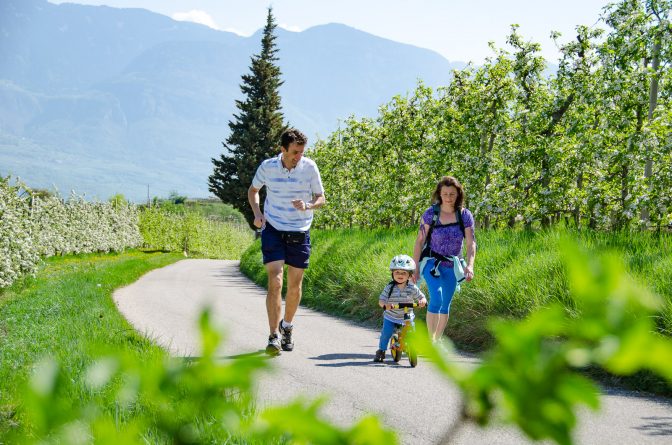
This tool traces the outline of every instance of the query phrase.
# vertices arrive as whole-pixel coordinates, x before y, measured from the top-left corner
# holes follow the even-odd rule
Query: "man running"
[[[292,321],[301,300],[303,273],[308,266],[311,247],[309,230],[313,219],[313,210],[325,204],[324,192],[318,168],[314,161],[303,156],[307,142],[306,136],[298,130],[291,128],[282,133],[280,154],[276,157],[263,161],[258,168],[248,191],[248,199],[255,216],[254,225],[262,229],[261,236],[262,255],[268,278],[267,295],[266,303],[270,334],[266,351],[269,355],[279,355],[281,350],[292,351],[294,346],[292,335],[293,328]],[[282,303],[283,268],[287,264],[287,290],[285,300],[285,314],[281,319]],[[260,209],[259,190],[266,186],[266,195],[263,214]]]

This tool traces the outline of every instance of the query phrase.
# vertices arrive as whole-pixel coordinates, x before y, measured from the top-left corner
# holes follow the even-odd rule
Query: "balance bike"
[[[405,352],[408,356],[411,367],[416,367],[418,358],[417,352],[407,341],[406,336],[408,332],[414,329],[411,320],[409,309],[419,307],[419,303],[400,303],[391,305],[393,309],[404,308],[404,323],[401,327],[395,326],[395,331],[390,340],[390,349],[394,362],[398,363],[401,359],[403,353]]]

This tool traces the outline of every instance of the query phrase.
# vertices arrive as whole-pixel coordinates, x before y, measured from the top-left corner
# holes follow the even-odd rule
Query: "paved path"
[[[459,402],[459,392],[433,370],[432,365],[421,358],[417,368],[410,368],[405,357],[400,365],[391,364],[390,359],[384,364],[373,363],[371,359],[377,347],[379,331],[300,307],[295,320],[295,350],[273,359],[276,371],[263,377],[258,385],[259,405],[285,403],[297,396],[315,397],[324,393],[330,398],[322,412],[337,424],[349,425],[366,413],[377,413],[385,424],[399,432],[402,443],[410,445],[435,444],[454,420]],[[265,310],[265,290],[239,273],[237,261],[207,260],[185,260],[148,273],[135,283],[114,292],[114,298],[121,312],[135,327],[178,356],[199,355],[197,320],[201,307],[212,306],[215,321],[224,325],[228,336],[221,352],[225,357],[262,351],[267,341],[267,324]],[[576,443],[590,445],[639,444],[672,444],[672,405],[669,401],[643,397],[628,392],[609,390],[602,395],[602,410],[598,413],[587,411],[582,416],[576,435]],[[515,429],[499,427],[485,430],[470,426],[460,430],[454,444],[515,444],[528,443]],[[468,364],[476,361],[468,356],[456,356],[456,360]]]

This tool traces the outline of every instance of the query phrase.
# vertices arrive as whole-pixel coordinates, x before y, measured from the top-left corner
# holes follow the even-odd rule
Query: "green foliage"
[[[354,229],[329,231],[319,230],[311,231],[311,242],[313,246],[311,252],[310,265],[304,276],[302,304],[335,314],[350,316],[358,320],[367,320],[381,315],[377,305],[379,293],[390,280],[389,263],[394,255],[408,252],[409,231],[398,231],[382,230],[370,232]],[[261,260],[260,241],[258,240],[241,256],[241,271],[263,286],[267,286],[266,273]]]
[[[523,318],[533,310],[555,303],[561,304],[568,315],[577,313],[576,303],[569,295],[567,273],[562,260],[559,241],[562,236],[570,236],[587,249],[598,252],[610,249],[616,251],[627,266],[628,273],[647,283],[651,290],[665,298],[664,310],[655,318],[658,332],[668,336],[672,335],[672,280],[669,272],[672,268],[672,237],[668,234],[635,233],[623,232],[613,233],[554,229],[546,231],[503,230],[477,231],[478,249],[474,281],[463,286],[451,305],[451,318],[446,333],[461,346],[470,349],[484,349],[493,340],[486,323],[487,316],[500,316],[506,318]],[[305,274],[302,304],[359,320],[379,320],[381,314],[376,310],[378,295],[390,278],[387,266],[394,255],[402,253],[410,254],[417,233],[415,229],[395,230],[342,229],[338,230],[311,230],[313,246],[310,265]],[[261,259],[260,244],[257,240],[241,257],[241,270],[259,284],[266,287],[266,274]]]
[[[109,298],[111,290],[137,278],[148,269],[176,260],[176,256],[133,254],[55,258],[36,279],[8,294],[0,303],[8,348],[1,348],[0,390],[1,435],[11,443],[80,443],[93,440],[98,443],[199,443],[226,442],[241,443],[279,441],[332,444],[351,443],[371,444],[396,443],[394,434],[383,429],[376,418],[367,416],[349,428],[335,427],[318,414],[322,401],[296,400],[285,406],[268,408],[255,414],[252,390],[254,376],[271,363],[253,354],[223,362],[214,357],[222,336],[212,326],[207,311],[200,319],[203,356],[195,360],[167,359],[163,352],[135,333],[120,335],[126,325]],[[456,382],[465,396],[459,420],[486,425],[496,420],[514,424],[533,440],[549,439],[559,444],[571,444],[577,408],[583,405],[596,409],[599,405],[596,386],[575,372],[591,365],[599,365],[620,376],[648,369],[672,384],[672,339],[655,334],[655,317],[664,305],[660,298],[638,286],[625,268],[622,254],[606,256],[586,253],[555,233],[569,290],[565,307],[555,302],[533,311],[523,320],[493,320],[488,324],[495,342],[477,367],[466,369],[445,354],[446,345],[432,345],[421,322],[412,341],[422,354],[432,360],[446,377]],[[613,237],[604,242],[600,233],[582,243],[619,245],[623,241]],[[373,254],[385,256],[385,243],[371,246]],[[643,267],[640,256],[628,259],[632,270]],[[631,243],[635,252],[653,241],[645,239]],[[339,271],[338,257],[330,262]],[[456,433],[460,423],[444,439]],[[83,327],[73,332],[72,325]]]
[[[623,0],[606,7],[603,22],[608,28],[577,26],[576,39],[562,45],[558,73],[546,79],[540,44],[526,41],[514,25],[507,37],[508,49],[494,49],[494,55],[478,67],[469,66],[453,73],[450,84],[435,91],[421,84],[405,97],[396,96],[379,108],[377,118],[347,119],[341,128],[316,145],[311,155],[320,167],[329,205],[316,214],[315,227],[407,227],[418,223],[420,215],[429,205],[433,185],[444,175],[456,176],[467,188],[467,204],[482,227],[512,227],[521,222],[528,227],[548,226],[562,221],[567,225],[597,229],[623,229],[647,225],[659,230],[672,224],[672,142],[669,131],[672,124],[672,32],[669,0]]]
[[[186,202],[187,198],[186,196],[179,195],[177,191],[173,191],[169,194],[168,201],[169,201],[175,204],[183,204]]]
[[[284,440],[298,443],[333,444],[355,443],[364,444],[397,443],[394,434],[383,429],[377,419],[368,416],[348,428],[334,427],[319,414],[320,402],[298,400],[286,406],[270,407],[256,414],[253,389],[258,373],[269,368],[270,362],[260,355],[246,355],[234,360],[222,361],[217,354],[223,336],[213,326],[207,311],[200,318],[202,357],[189,359],[168,357],[165,352],[132,330],[117,311],[110,297],[112,290],[135,280],[149,269],[166,265],[179,259],[177,255],[133,253],[112,256],[90,255],[52,259],[33,281],[10,289],[5,299],[1,301],[3,342],[0,359],[0,442],[21,444],[40,443],[76,444],[81,443],[138,444],[143,443],[278,443]]]
[[[253,234],[247,227],[206,218],[195,212],[190,210],[183,206],[170,203],[168,210],[162,206],[145,209],[140,215],[139,228],[143,238],[145,248],[158,250],[183,252],[187,255],[197,255],[214,258],[229,259],[238,259],[243,251],[249,246],[253,238]]]
[[[144,435],[148,434],[158,443],[208,443],[219,438],[233,439],[249,412],[249,393],[258,372],[269,365],[262,357],[246,357],[224,363],[216,359],[214,348],[219,344],[219,334],[211,328],[207,311],[201,318],[201,334],[204,344],[202,357],[193,361],[161,357],[144,360],[122,352],[113,352],[96,358],[85,370],[82,379],[87,392],[94,394],[106,391],[108,400],[101,400],[94,396],[92,404],[81,404],[69,397],[74,384],[68,380],[60,365],[52,359],[45,359],[38,364],[25,391],[26,403],[26,422],[34,427],[30,434],[36,438],[35,443],[77,443],[87,436],[97,443],[145,443]],[[32,443],[28,436],[14,437],[17,442]],[[104,402],[113,403],[115,407],[114,414],[105,407]],[[119,418],[124,419],[124,428],[118,428]],[[147,405],[142,409],[137,409],[139,400]]]
[[[210,220],[248,226],[243,214],[229,204],[223,203],[219,198],[196,199],[192,199],[179,196],[176,198],[161,199],[155,197],[150,207],[158,208],[169,213],[184,214],[189,212],[196,213]],[[147,206],[140,206],[143,208]]]
[[[235,117],[237,120],[228,122],[231,133],[223,145],[226,151],[217,159],[213,158],[214,172],[209,178],[209,190],[224,202],[232,205],[244,215],[250,227],[253,228],[254,216],[247,199],[247,192],[259,164],[264,160],[277,154],[281,134],[286,128],[281,110],[281,98],[278,91],[282,83],[280,70],[277,64],[278,59],[274,33],[276,26],[271,7],[269,8],[266,25],[263,32],[261,53],[252,57],[251,74],[242,75],[241,91],[245,96],[245,101],[235,101],[239,112]],[[262,189],[261,202],[263,202],[266,193]]]
[[[98,443],[145,444],[147,436],[160,443],[195,444],[228,441],[239,443],[278,441],[281,436],[297,443],[334,444],[395,444],[397,439],[393,432],[385,430],[375,417],[366,417],[349,429],[342,429],[331,424],[318,414],[319,402],[296,401],[284,406],[266,408],[258,417],[254,417],[252,391],[258,372],[269,368],[270,362],[262,356],[247,356],[224,362],[218,359],[215,353],[221,339],[220,334],[211,326],[209,311],[201,315],[202,356],[195,360],[167,359],[142,360],[120,351],[99,357],[86,369],[83,378],[87,391],[94,394],[107,389],[115,407],[114,414],[105,408],[103,400],[96,399],[94,404],[81,404],[67,396],[73,383],[67,379],[58,363],[48,358],[38,363],[24,392],[26,421],[33,426],[31,435],[15,434],[11,439],[16,443],[81,443],[89,438]],[[146,409],[137,409],[138,400],[147,403]],[[123,419],[123,428],[119,427],[119,417]]]
[[[55,196],[55,192],[45,189],[38,189],[32,188],[31,191],[33,197],[44,199]]]
[[[119,193],[118,193],[109,198],[108,202],[115,208],[119,208],[123,206],[127,206],[129,203],[128,201],[123,194]]]
[[[561,245],[570,288],[570,297],[577,307],[577,316],[568,317],[564,307],[556,303],[534,311],[524,320],[492,320],[489,325],[494,338],[493,345],[476,368],[471,370],[463,369],[431,343],[423,326],[416,330],[415,343],[419,350],[433,361],[444,375],[457,383],[463,392],[464,402],[461,418],[462,422],[471,421],[484,425],[496,420],[514,424],[530,438],[536,440],[549,439],[559,444],[572,444],[571,432],[576,424],[576,408],[582,404],[596,410],[599,406],[598,391],[595,385],[575,371],[590,365],[599,365],[618,375],[628,375],[644,369],[651,370],[672,385],[672,372],[669,367],[672,356],[672,338],[657,335],[652,317],[663,306],[660,299],[636,284],[626,272],[621,260],[615,255],[600,257],[580,251],[573,242],[563,241]]]
[[[10,434],[28,435],[33,427],[26,419],[23,408],[25,400],[20,390],[26,383],[32,370],[45,354],[59,363],[60,374],[68,386],[60,392],[62,405],[74,400],[85,406],[107,398],[107,391],[89,391],[84,384],[85,369],[94,363],[89,342],[104,345],[108,349],[125,351],[140,360],[155,361],[167,356],[162,350],[135,332],[118,312],[110,296],[113,289],[130,284],[148,271],[178,261],[183,256],[172,254],[151,254],[135,251],[119,254],[92,254],[48,258],[40,266],[35,278],[24,278],[0,293],[0,335],[2,339],[0,346],[0,442],[14,443],[4,439]],[[113,402],[104,409],[113,414],[116,408]],[[139,410],[145,402],[140,401],[133,406]],[[54,407],[54,412],[46,415],[59,416],[58,410]]]
[[[192,211],[196,212],[209,219],[224,222],[232,223],[238,225],[247,226],[244,216],[237,210],[229,204],[222,203],[220,199],[214,199],[187,200],[185,203],[185,207]]]

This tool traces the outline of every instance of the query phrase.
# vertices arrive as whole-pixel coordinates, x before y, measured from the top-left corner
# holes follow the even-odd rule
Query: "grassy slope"
[[[0,293],[0,435],[18,421],[15,415],[20,400],[18,390],[36,360],[44,354],[50,354],[66,365],[68,374],[77,382],[90,359],[88,341],[100,342],[111,348],[122,348],[144,357],[162,356],[164,352],[136,333],[116,310],[110,296],[113,289],[135,281],[147,271],[180,260],[181,254],[150,254],[135,251],[117,255],[81,255],[47,260],[34,279],[29,278]],[[569,313],[574,312],[564,287],[564,273],[557,248],[558,232],[482,232],[478,234],[477,278],[455,298],[448,334],[463,345],[482,347],[488,339],[483,327],[488,315],[520,317],[535,307],[556,299],[564,302]],[[387,231],[338,230],[334,231],[313,231],[314,250],[304,287],[304,304],[324,311],[374,323],[380,320],[380,311],[376,306],[377,295],[390,277],[387,268],[391,256],[403,252],[409,253],[415,236],[411,230]],[[660,330],[669,335],[672,331],[672,239],[669,235],[659,238],[646,234],[603,234],[585,233],[577,236],[583,245],[600,250],[606,248],[619,250],[632,274],[668,300],[667,310],[659,319]],[[242,257],[242,270],[263,285],[266,280],[257,241]],[[87,397],[83,389],[72,397]]]
[[[461,346],[480,349],[490,340],[484,326],[488,317],[494,315],[506,317],[523,317],[533,309],[556,299],[564,304],[569,314],[574,314],[574,309],[566,288],[565,273],[557,243],[563,234],[577,240],[582,246],[598,251],[617,250],[634,277],[667,300],[667,306],[658,321],[660,331],[672,336],[672,236],[668,234],[659,237],[646,233],[578,233],[556,230],[539,232],[517,231],[482,231],[477,233],[478,249],[476,263],[476,280],[461,287],[462,291],[454,298],[447,334]],[[411,254],[416,230],[381,230],[375,231],[353,230],[315,231],[311,233],[314,248],[310,266],[306,273],[303,304],[327,312],[361,320],[379,321],[381,313],[375,304],[380,291],[389,279],[388,265],[391,258],[398,253]],[[257,241],[244,254],[241,261],[241,269],[256,282],[265,286],[266,278]]]
[[[199,200],[186,200],[185,207],[198,213],[207,218],[225,222],[230,222],[247,227],[247,224],[243,215],[231,205],[223,203],[218,199],[203,199]]]
[[[142,358],[162,356],[166,353],[137,333],[118,312],[111,298],[112,290],[136,281],[140,276],[152,269],[162,267],[183,258],[177,254],[162,254],[131,251],[123,254],[94,254],[51,258],[45,261],[35,278],[28,278],[3,291],[0,296],[0,437],[11,428],[22,424],[16,410],[21,401],[20,389],[35,362],[44,355],[50,355],[64,365],[68,376],[75,382],[80,382],[72,399],[88,398],[90,394],[83,386],[81,375],[91,360],[90,344],[97,343],[113,349],[123,349]]]

